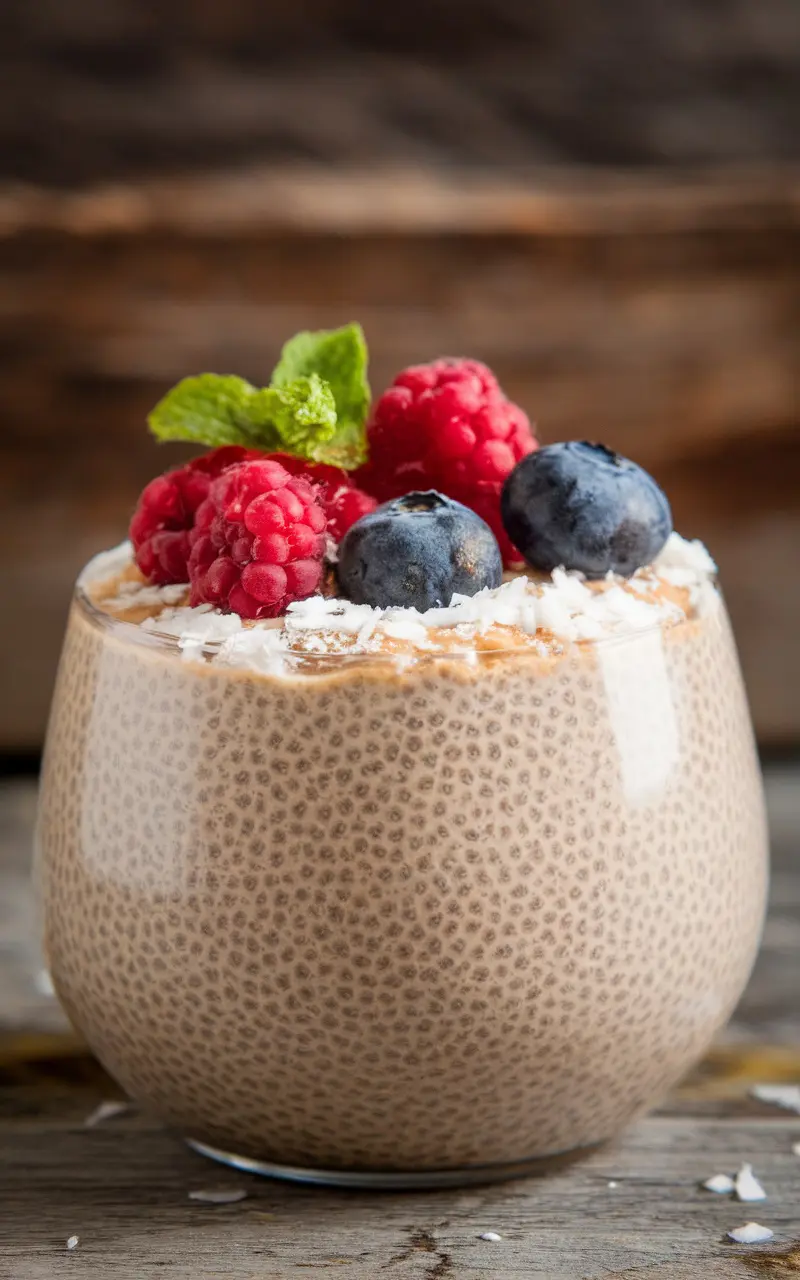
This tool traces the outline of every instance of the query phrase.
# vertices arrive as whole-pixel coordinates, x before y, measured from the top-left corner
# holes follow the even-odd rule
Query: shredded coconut
[[[483,1241],[495,1243],[502,1241],[502,1236],[496,1232],[492,1231],[485,1231],[478,1236]]]
[[[753,1174],[752,1164],[743,1163],[735,1178],[735,1189],[738,1200],[744,1202],[760,1201],[766,1199],[766,1192]]]
[[[726,1174],[716,1174],[702,1183],[703,1188],[716,1194],[729,1194],[733,1192],[736,1185],[733,1178]]]
[[[752,1222],[727,1232],[729,1239],[741,1244],[752,1244],[765,1242],[773,1238],[774,1234],[773,1230],[756,1223]]]
[[[690,541],[673,532],[651,566],[652,571],[657,577],[675,587],[688,590],[691,607],[700,615],[707,614],[717,597],[713,582],[717,567],[704,545],[698,540]]]
[[[382,633],[391,639],[403,640],[408,641],[419,647],[424,647],[428,645],[428,629],[420,622],[413,619],[395,618],[387,615],[382,624]]]
[[[161,611],[140,624],[148,632],[175,637],[185,658],[195,660],[212,655],[220,663],[267,672],[280,672],[284,655],[384,652],[387,641],[408,645],[414,651],[450,652],[451,647],[467,658],[478,637],[495,627],[515,628],[529,638],[526,645],[537,649],[539,632],[550,647],[627,635],[679,622],[686,616],[684,610],[659,592],[665,583],[687,589],[692,602],[707,592],[717,599],[712,577],[716,567],[703,546],[673,533],[654,564],[627,580],[608,575],[600,590],[590,588],[582,574],[557,567],[548,580],[518,574],[495,589],[485,589],[472,596],[455,593],[448,606],[419,611],[413,607],[381,609],[319,594],[291,604],[283,618],[246,624],[235,614],[221,614],[208,605],[184,606],[186,586],[153,587],[124,582],[108,607],[122,610],[135,604],[162,605]],[[119,569],[124,546],[105,558]],[[450,631],[452,647],[435,634],[443,629]]]
[[[234,666],[245,666],[265,674],[280,674],[283,670],[283,660],[286,647],[281,638],[279,631],[274,629],[240,627],[232,632],[223,642],[218,653],[218,659],[223,665]]]
[[[47,969],[41,969],[34,975],[34,985],[38,993],[45,997],[55,997],[55,990],[51,975]]]
[[[71,1235],[66,1241],[66,1249],[72,1251],[77,1247],[79,1243],[79,1237],[76,1235]]]
[[[208,644],[222,642],[232,636],[240,634],[244,629],[241,617],[236,614],[224,614],[214,611],[210,604],[165,609],[155,617],[146,619],[142,624],[143,629],[155,633],[176,637],[183,656],[186,660],[199,658]]]
[[[749,1091],[752,1096],[761,1101],[773,1104],[787,1110],[800,1114],[800,1085],[767,1085],[755,1085]]]
[[[717,573],[717,566],[703,544],[698,540],[687,540],[674,531],[653,563],[653,570],[661,577],[677,586],[692,586],[698,580],[712,576]]]
[[[171,584],[155,586],[132,581],[119,584],[116,596],[104,602],[104,607],[118,612],[133,607],[150,607],[156,605],[174,606],[185,599],[189,590],[189,584]]]
[[[220,1205],[236,1203],[246,1198],[248,1193],[245,1189],[239,1188],[215,1189],[190,1191],[188,1198],[194,1201],[211,1204]]]
[[[92,1128],[129,1110],[129,1103],[121,1100],[107,1100],[100,1103],[84,1120],[84,1127]]]

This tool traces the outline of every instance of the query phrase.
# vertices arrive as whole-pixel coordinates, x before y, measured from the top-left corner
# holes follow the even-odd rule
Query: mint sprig
[[[214,447],[234,444],[270,452],[283,452],[305,460],[354,469],[366,459],[366,421],[371,397],[366,377],[367,353],[363,333],[355,323],[338,330],[300,333],[286,344],[268,388],[257,388],[238,376],[207,373],[183,379],[157,404],[148,417],[149,428],[159,441],[182,440]]]
[[[371,395],[367,377],[368,358],[365,338],[360,324],[352,323],[336,330],[300,331],[284,345],[279,362],[272,374],[271,385],[283,387],[300,377],[315,373],[330,385],[336,405],[337,427],[335,436],[326,449],[326,459],[349,470],[366,461],[366,420],[369,412]]]

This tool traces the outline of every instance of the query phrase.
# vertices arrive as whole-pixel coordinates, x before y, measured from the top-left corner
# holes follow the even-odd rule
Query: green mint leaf
[[[148,417],[149,429],[160,441],[185,440],[211,447],[234,444],[271,452],[282,451],[304,459],[317,460],[318,453],[335,436],[337,424],[333,391],[316,375],[299,377],[279,388],[258,389],[238,376],[206,373],[182,380],[157,404]]]
[[[213,447],[231,444],[253,446],[250,406],[257,389],[238,376],[205,373],[200,375],[183,379],[163,397],[147,417],[150,431],[161,441],[185,440]]]
[[[366,423],[370,405],[370,390],[367,378],[367,348],[361,325],[354,323],[335,330],[304,331],[297,334],[285,344],[271,380],[272,387],[283,388],[298,378],[315,374],[330,386],[335,402],[337,423],[335,433],[318,451],[315,459],[351,470],[367,460]]]
[[[269,448],[312,461],[318,461],[337,431],[337,414],[333,392],[327,383],[313,373],[308,376],[300,376],[280,387],[272,386],[256,392],[251,405],[251,416],[262,425],[265,432],[274,432],[274,443],[269,444]]]

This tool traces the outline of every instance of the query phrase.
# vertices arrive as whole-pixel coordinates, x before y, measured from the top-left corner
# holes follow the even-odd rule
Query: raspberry
[[[505,397],[492,371],[478,361],[461,359],[442,359],[426,365],[413,366],[401,372],[375,405],[368,429],[370,460],[356,475],[357,482],[383,502],[415,490],[436,489],[477,512],[493,528],[506,564],[522,560],[505,532],[500,515],[500,496],[504,481],[519,460],[538,447],[525,412]]]
[[[377,500],[354,485],[350,473],[340,468],[323,464],[309,463],[287,455],[276,454],[268,455],[293,475],[299,475],[319,486],[319,495],[328,520],[328,532],[338,542],[356,520],[373,511],[377,505]]]
[[[196,512],[195,524],[189,535],[191,550],[189,565],[192,605],[208,603],[225,612],[233,611],[246,618],[274,617],[283,612],[290,603],[313,594],[320,585],[327,518],[317,488],[301,475],[292,476],[282,464],[262,455],[256,460],[249,460],[230,466],[212,482],[207,496]]]
[[[182,583],[188,581],[189,533],[194,524],[196,510],[207,497],[212,480],[228,466],[258,455],[239,446],[225,446],[211,451],[178,468],[169,471],[151,481],[142,492],[130,524],[129,535],[133,545],[137,565],[147,579],[155,584]]]

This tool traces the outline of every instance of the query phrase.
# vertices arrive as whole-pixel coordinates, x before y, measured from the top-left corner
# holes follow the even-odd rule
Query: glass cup
[[[755,959],[766,903],[767,855],[760,777],[736,654],[722,600],[713,590],[699,616],[678,626],[568,648],[556,658],[512,650],[423,656],[412,661],[370,656],[285,656],[282,671],[261,673],[213,663],[213,645],[187,659],[175,641],[98,611],[86,592],[99,568],[91,563],[76,588],[49,726],[37,836],[37,873],[46,953],[56,990],[70,1018],[120,1085],[206,1154],[251,1170],[326,1183],[377,1186],[440,1185],[515,1176],[539,1159],[595,1145],[659,1099],[702,1054],[737,1002]]]

